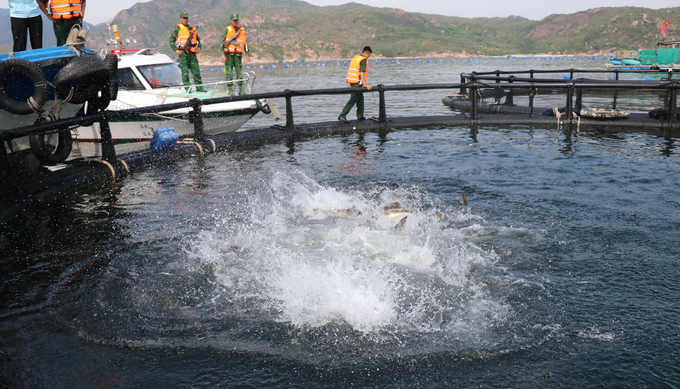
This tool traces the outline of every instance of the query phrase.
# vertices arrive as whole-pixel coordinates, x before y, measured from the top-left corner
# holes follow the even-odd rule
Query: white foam
[[[477,246],[469,239],[477,227],[468,228],[465,233],[440,220],[430,206],[437,201],[413,189],[381,189],[370,193],[345,191],[320,185],[302,174],[278,172],[268,181],[259,181],[247,207],[248,217],[223,219],[215,228],[201,233],[190,244],[190,254],[214,268],[216,291],[213,300],[217,306],[232,306],[238,298],[249,299],[248,311],[274,312],[277,321],[287,322],[300,327],[317,327],[332,323],[346,323],[355,330],[367,333],[380,330],[435,331],[478,331],[505,320],[512,309],[489,295],[483,282],[471,276],[471,268],[487,267],[492,270],[496,255]],[[383,206],[396,201],[411,212],[401,229],[395,229],[396,223],[384,215]],[[347,217],[329,217],[328,211],[353,209],[361,212]],[[467,212],[454,217],[469,220],[482,219]]]

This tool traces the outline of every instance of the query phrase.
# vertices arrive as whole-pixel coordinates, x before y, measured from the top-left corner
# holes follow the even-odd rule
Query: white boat
[[[118,91],[117,98],[109,103],[107,110],[113,111],[190,101],[195,98],[203,99],[229,96],[228,81],[200,85],[208,92],[196,92],[197,84],[186,88],[182,82],[181,71],[177,63],[168,56],[148,49],[136,50],[112,50],[118,57]],[[124,119],[112,119],[109,123],[114,144],[136,143],[150,141],[158,128],[172,127],[180,137],[192,136],[194,132],[194,125],[190,120],[189,114],[192,108],[183,108]],[[205,136],[236,131],[253,116],[263,109],[263,103],[255,100],[248,100],[206,105],[201,106]],[[101,142],[98,122],[88,127],[80,127],[72,133],[74,140],[81,142]],[[251,93],[255,77],[254,72],[244,72],[242,77],[246,93]]]

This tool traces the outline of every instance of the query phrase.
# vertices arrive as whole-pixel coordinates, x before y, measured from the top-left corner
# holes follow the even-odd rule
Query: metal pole
[[[286,122],[285,129],[290,131],[294,131],[295,127],[294,123],[292,103],[292,91],[288,89],[287,89],[283,91],[287,94],[285,96],[286,102]]]
[[[108,116],[105,114],[101,114],[99,122],[100,132],[102,147],[102,159],[112,164],[116,163],[116,154],[115,149],[112,138],[110,127],[108,121]]]
[[[670,127],[673,128],[673,124],[675,117],[675,116],[677,109],[677,92],[676,85],[673,85],[670,90],[669,107],[669,113]]]
[[[461,84],[465,84],[466,82],[466,78],[464,77],[464,73],[461,73],[460,76],[460,80]],[[467,88],[463,87],[461,87],[459,92],[461,95],[465,95],[467,92]]]
[[[578,115],[580,113],[582,109],[582,100],[583,90],[579,88],[576,92],[576,102],[575,109]]]
[[[571,123],[572,119],[572,115],[573,109],[572,105],[573,103],[573,99],[574,87],[571,81],[570,81],[568,85],[567,92],[566,110],[565,114],[567,117],[570,123]]]
[[[514,105],[514,100],[513,98],[514,88],[510,88],[510,89],[507,95],[506,96],[505,105],[515,106]],[[508,80],[508,83],[511,84],[514,82],[514,76],[510,76]]]
[[[195,141],[200,142],[204,140],[204,127],[202,114],[201,109],[202,103],[200,99],[194,98],[192,101],[192,109],[191,114],[193,118],[194,128],[194,137]]]
[[[617,89],[614,93],[613,106],[612,110],[613,109],[615,110],[617,105],[618,91]],[[615,72],[615,80],[618,81],[619,79],[619,69],[616,69]]]
[[[379,95],[379,122],[381,123],[385,123],[386,121],[386,110],[384,85],[380,84],[376,87],[378,87]]]
[[[476,80],[475,80],[471,88],[471,92],[472,112],[472,119],[476,121],[477,119],[477,103],[478,95],[477,97],[479,85]]]
[[[534,96],[532,91],[530,89],[529,99],[530,113],[530,117],[533,117],[534,111],[534,104],[533,106],[534,100]],[[533,79],[534,77],[534,71],[532,70],[530,70],[530,78]],[[532,83],[532,88],[533,86],[533,81]]]

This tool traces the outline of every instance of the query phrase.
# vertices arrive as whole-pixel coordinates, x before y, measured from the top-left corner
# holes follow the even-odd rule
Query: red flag
[[[664,26],[667,27],[668,27],[668,18],[666,17],[664,22]]]

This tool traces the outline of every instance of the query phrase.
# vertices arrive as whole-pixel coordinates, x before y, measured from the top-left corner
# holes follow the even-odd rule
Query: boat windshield
[[[138,66],[138,69],[153,88],[158,88],[179,86],[183,86],[183,83],[180,68],[174,63],[166,63],[164,64],[159,64]]]

